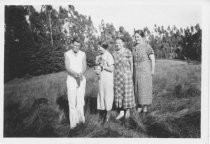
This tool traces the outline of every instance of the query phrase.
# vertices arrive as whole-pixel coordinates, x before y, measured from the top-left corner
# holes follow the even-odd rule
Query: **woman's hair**
[[[98,42],[98,46],[99,45],[105,49],[109,48],[108,47],[108,43],[106,42],[100,42],[102,41]]]
[[[134,30],[134,35],[137,33],[138,34],[142,37],[144,38],[145,36],[145,34],[143,30],[136,30],[135,32]]]
[[[121,36],[120,38],[119,36],[114,39],[117,40],[119,39],[123,41],[121,42],[125,42],[125,41]]]

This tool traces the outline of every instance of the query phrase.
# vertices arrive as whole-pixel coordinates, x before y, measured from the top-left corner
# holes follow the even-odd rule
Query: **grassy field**
[[[69,131],[68,112],[68,105],[66,93],[66,73],[62,72],[34,77],[27,77],[19,79],[15,79],[6,83],[4,89],[4,136],[7,137],[145,137],[174,137],[178,138],[181,137],[200,138],[200,121],[201,99],[201,64],[190,64],[182,61],[162,60],[158,60],[156,64],[156,72],[153,81],[153,94],[154,98],[152,104],[149,108],[150,113],[146,115],[137,115],[133,109],[131,119],[117,121],[115,120],[116,112],[112,110],[111,121],[105,124],[103,126],[99,120],[96,108],[97,84],[97,78],[93,71],[90,68],[86,73],[87,83],[85,101],[86,101],[85,110],[86,123],[80,125],[74,129]],[[65,114],[61,122],[59,118],[62,109],[65,113]]]

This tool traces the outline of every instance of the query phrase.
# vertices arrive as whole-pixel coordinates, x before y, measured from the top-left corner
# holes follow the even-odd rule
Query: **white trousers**
[[[74,78],[68,75],[67,78],[67,90],[69,106],[69,112],[70,128],[72,128],[76,127],[77,124],[81,122],[83,123],[85,122],[84,111],[84,99],[86,84],[86,79],[83,75],[83,80],[81,81],[80,86],[79,86]]]

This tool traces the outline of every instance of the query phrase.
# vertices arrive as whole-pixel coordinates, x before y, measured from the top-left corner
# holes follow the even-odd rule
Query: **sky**
[[[183,3],[177,3],[173,4],[169,3],[168,4],[162,3],[164,4],[155,3],[157,4],[151,3],[153,4],[143,3],[138,2],[132,3],[127,1],[123,3],[115,3],[108,1],[102,1],[98,2],[78,2],[73,4],[75,8],[79,13],[84,15],[91,16],[94,26],[98,29],[99,24],[100,24],[102,19],[107,23],[112,23],[117,30],[122,25],[125,29],[125,30],[132,34],[134,29],[141,29],[147,26],[151,31],[155,23],[159,26],[164,26],[165,28],[170,25],[171,26],[175,25],[176,27],[180,28],[180,27],[184,28],[188,26],[195,25],[198,23],[201,25],[202,23],[202,9],[201,5],[197,4]],[[35,4],[34,8],[38,11],[40,10],[40,6],[36,5]],[[53,5],[54,9],[59,9],[59,5]],[[66,7],[66,5],[62,5],[62,7]]]

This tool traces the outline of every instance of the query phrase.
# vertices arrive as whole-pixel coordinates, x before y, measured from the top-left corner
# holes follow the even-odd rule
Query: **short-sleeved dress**
[[[154,52],[150,45],[146,42],[142,44],[138,44],[134,46],[133,51],[134,70],[134,88],[136,100],[139,105],[148,105],[152,103],[152,97],[153,99],[152,92],[152,83],[151,66],[151,62],[149,58],[150,53],[151,54],[154,54]]]
[[[106,110],[108,111],[112,109],[114,97],[114,93],[113,78],[113,72],[109,72],[105,70],[103,70],[100,75],[99,86],[99,91],[97,99],[97,109],[102,110]],[[104,61],[105,65],[110,66],[114,64],[114,60],[112,55],[107,51],[106,50],[104,54],[102,54],[102,57]]]
[[[113,54],[115,62],[114,77],[114,101],[116,108],[121,108],[126,109],[135,107],[135,101],[133,84],[133,80],[132,76],[133,76],[131,69],[131,67],[134,67],[128,62],[133,60],[131,51],[125,48],[123,48],[119,50],[114,52]]]

